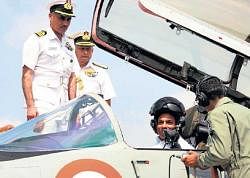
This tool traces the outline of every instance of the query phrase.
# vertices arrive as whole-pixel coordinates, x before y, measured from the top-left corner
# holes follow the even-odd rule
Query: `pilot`
[[[154,148],[173,149],[186,149],[191,150],[196,149],[185,140],[183,138],[181,135],[181,128],[184,123],[184,116],[186,115],[184,106],[183,105],[180,101],[175,98],[171,97],[163,97],[156,101],[152,106],[149,114],[155,117],[151,120],[151,126],[156,134],[158,135],[156,139],[156,144],[152,147]],[[205,177],[211,177],[210,170],[191,169],[189,170],[187,166],[185,170],[190,171],[190,172],[193,176],[198,178]]]
[[[151,121],[151,126],[156,134],[158,135],[156,139],[157,144],[153,147],[156,148],[163,148],[167,149],[171,148],[190,149],[195,149],[190,145],[181,137],[180,132],[181,120],[182,122],[185,115],[185,109],[182,103],[175,98],[171,97],[164,97],[159,99],[153,104],[149,113],[153,118]]]
[[[101,65],[94,62],[90,62],[93,52],[94,43],[93,42],[90,37],[89,32],[86,31],[82,33],[81,32],[73,35],[71,36],[74,40],[75,48],[75,52],[79,65],[80,66],[77,66],[75,70],[76,74],[77,86],[77,96],[80,96],[86,93],[94,93],[99,95],[103,97],[104,100],[110,105],[111,105],[111,99],[116,95],[112,84],[109,76],[107,72],[107,66]]]
[[[23,91],[27,108],[27,120],[31,119],[41,114],[48,112],[58,106],[75,97],[76,93],[76,80],[74,72],[74,58],[73,41],[66,37],[65,33],[70,25],[72,16],[74,17],[72,5],[66,1],[56,1],[51,4],[49,15],[50,25],[46,30],[42,30],[31,35],[25,42],[23,48],[23,60],[22,83]]]
[[[250,145],[247,137],[250,133],[250,110],[243,106],[234,102],[229,98],[225,97],[226,89],[221,80],[216,77],[210,76],[206,76],[197,84],[196,91],[196,100],[198,101],[198,105],[205,108],[208,113],[208,119],[210,127],[209,135],[207,143],[209,148],[204,152],[199,154],[199,153],[191,151],[182,160],[186,166],[197,167],[204,169],[214,166],[219,166],[226,171],[229,177],[233,178],[237,178],[250,177]]]

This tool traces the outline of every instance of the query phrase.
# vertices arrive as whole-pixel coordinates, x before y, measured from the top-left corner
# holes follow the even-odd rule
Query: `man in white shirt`
[[[88,32],[86,31],[82,33],[81,32],[73,35],[72,38],[74,39],[75,49],[75,53],[79,64],[75,69],[77,85],[77,96],[80,96],[87,93],[94,93],[99,95],[103,97],[104,100],[110,105],[111,105],[111,99],[116,95],[111,81],[109,76],[107,72],[107,66],[101,65],[94,62],[90,62],[90,61],[92,57],[94,44]]]
[[[195,148],[186,141],[184,140],[180,134],[181,124],[184,120],[184,116],[186,115],[184,106],[180,101],[175,98],[171,97],[163,97],[156,101],[152,106],[149,114],[153,116],[154,117],[151,121],[151,126],[156,134],[157,134],[156,143],[152,148],[173,149],[183,149],[194,150]],[[200,178],[206,178],[210,177],[210,171],[208,170],[202,171],[204,170],[196,169],[190,169],[190,173],[195,177]],[[183,164],[179,162],[181,167]],[[181,169],[176,171],[184,171]],[[185,170],[188,170],[187,166]]]
[[[151,126],[156,134],[158,135],[156,139],[156,144],[153,148],[161,148],[168,149],[172,148],[177,149],[175,148],[184,149],[194,149],[193,146],[189,145],[179,134],[181,121],[185,115],[185,109],[182,103],[175,98],[171,97],[163,97],[156,101],[152,106],[149,114],[153,116],[154,117],[151,121]]]
[[[23,91],[27,107],[27,119],[29,120],[41,114],[48,112],[69,100],[75,98],[76,94],[76,80],[74,72],[74,52],[70,43],[74,43],[64,35],[71,22],[71,18],[74,17],[72,5],[68,2],[62,1],[55,1],[50,7],[49,17],[50,21],[50,27],[45,30],[35,33],[28,38],[24,44],[23,51],[23,60],[22,83]]]

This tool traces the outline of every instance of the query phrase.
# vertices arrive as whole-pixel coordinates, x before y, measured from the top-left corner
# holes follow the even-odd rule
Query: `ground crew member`
[[[210,127],[210,131],[207,143],[209,148],[204,152],[199,154],[196,152],[190,151],[187,156],[183,157],[182,160],[185,164],[187,166],[206,168],[214,166],[219,166],[223,168],[227,173],[230,178],[246,178],[250,177],[250,146],[247,137],[250,133],[250,110],[242,105],[235,103],[229,98],[225,96],[225,88],[222,82],[216,77],[212,77],[210,76],[203,79],[198,83],[196,93],[196,98],[199,106],[205,107],[208,112],[208,120]]]
[[[62,104],[70,99],[74,98],[76,94],[76,83],[74,71],[74,56],[73,41],[69,39],[64,35],[71,22],[71,18],[74,17],[72,5],[66,1],[55,1],[50,7],[49,17],[50,23],[50,27],[45,30],[35,33],[28,38],[24,44],[23,51],[23,60],[22,83],[23,91],[27,107],[27,120],[31,119],[39,115],[47,112]]]
[[[94,44],[88,32],[86,30],[85,32],[72,35],[72,37],[74,40],[75,48],[75,52],[79,65],[75,70],[77,83],[77,96],[80,96],[86,93],[95,93],[103,97],[104,101],[105,99],[110,106],[111,104],[111,99],[115,96],[115,92],[112,85],[110,78],[106,70],[107,70],[107,66],[101,65],[94,62],[90,62],[91,56],[92,58]]]

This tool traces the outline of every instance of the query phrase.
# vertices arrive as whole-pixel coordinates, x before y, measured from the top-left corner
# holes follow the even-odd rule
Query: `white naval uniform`
[[[86,66],[82,68],[78,65],[75,72],[76,73],[77,83],[77,95],[78,97],[83,95],[84,94],[89,93],[93,93],[98,94],[102,96],[104,100],[108,100],[116,96],[112,83],[108,74],[105,69],[99,66],[94,65],[93,63],[89,62]],[[94,72],[93,72],[92,76],[86,74],[86,71],[90,70],[88,69],[93,69]]]
[[[61,42],[58,38],[54,33],[51,28],[46,29],[47,34],[39,37],[35,34],[31,35],[24,44],[23,53],[23,64],[34,71],[32,83],[32,89],[34,101],[36,106],[39,113],[40,114],[48,112],[61,104],[65,103],[68,99],[68,86],[69,78],[72,72],[74,72],[74,50],[72,47],[72,41],[65,36],[64,35]]]

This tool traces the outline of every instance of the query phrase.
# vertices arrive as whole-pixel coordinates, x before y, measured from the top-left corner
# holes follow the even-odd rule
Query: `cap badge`
[[[85,40],[89,41],[90,39],[89,33],[88,32],[84,32],[84,33],[82,37],[83,40]]]
[[[72,10],[72,5],[69,3],[65,3],[64,6],[64,8],[68,10]]]

